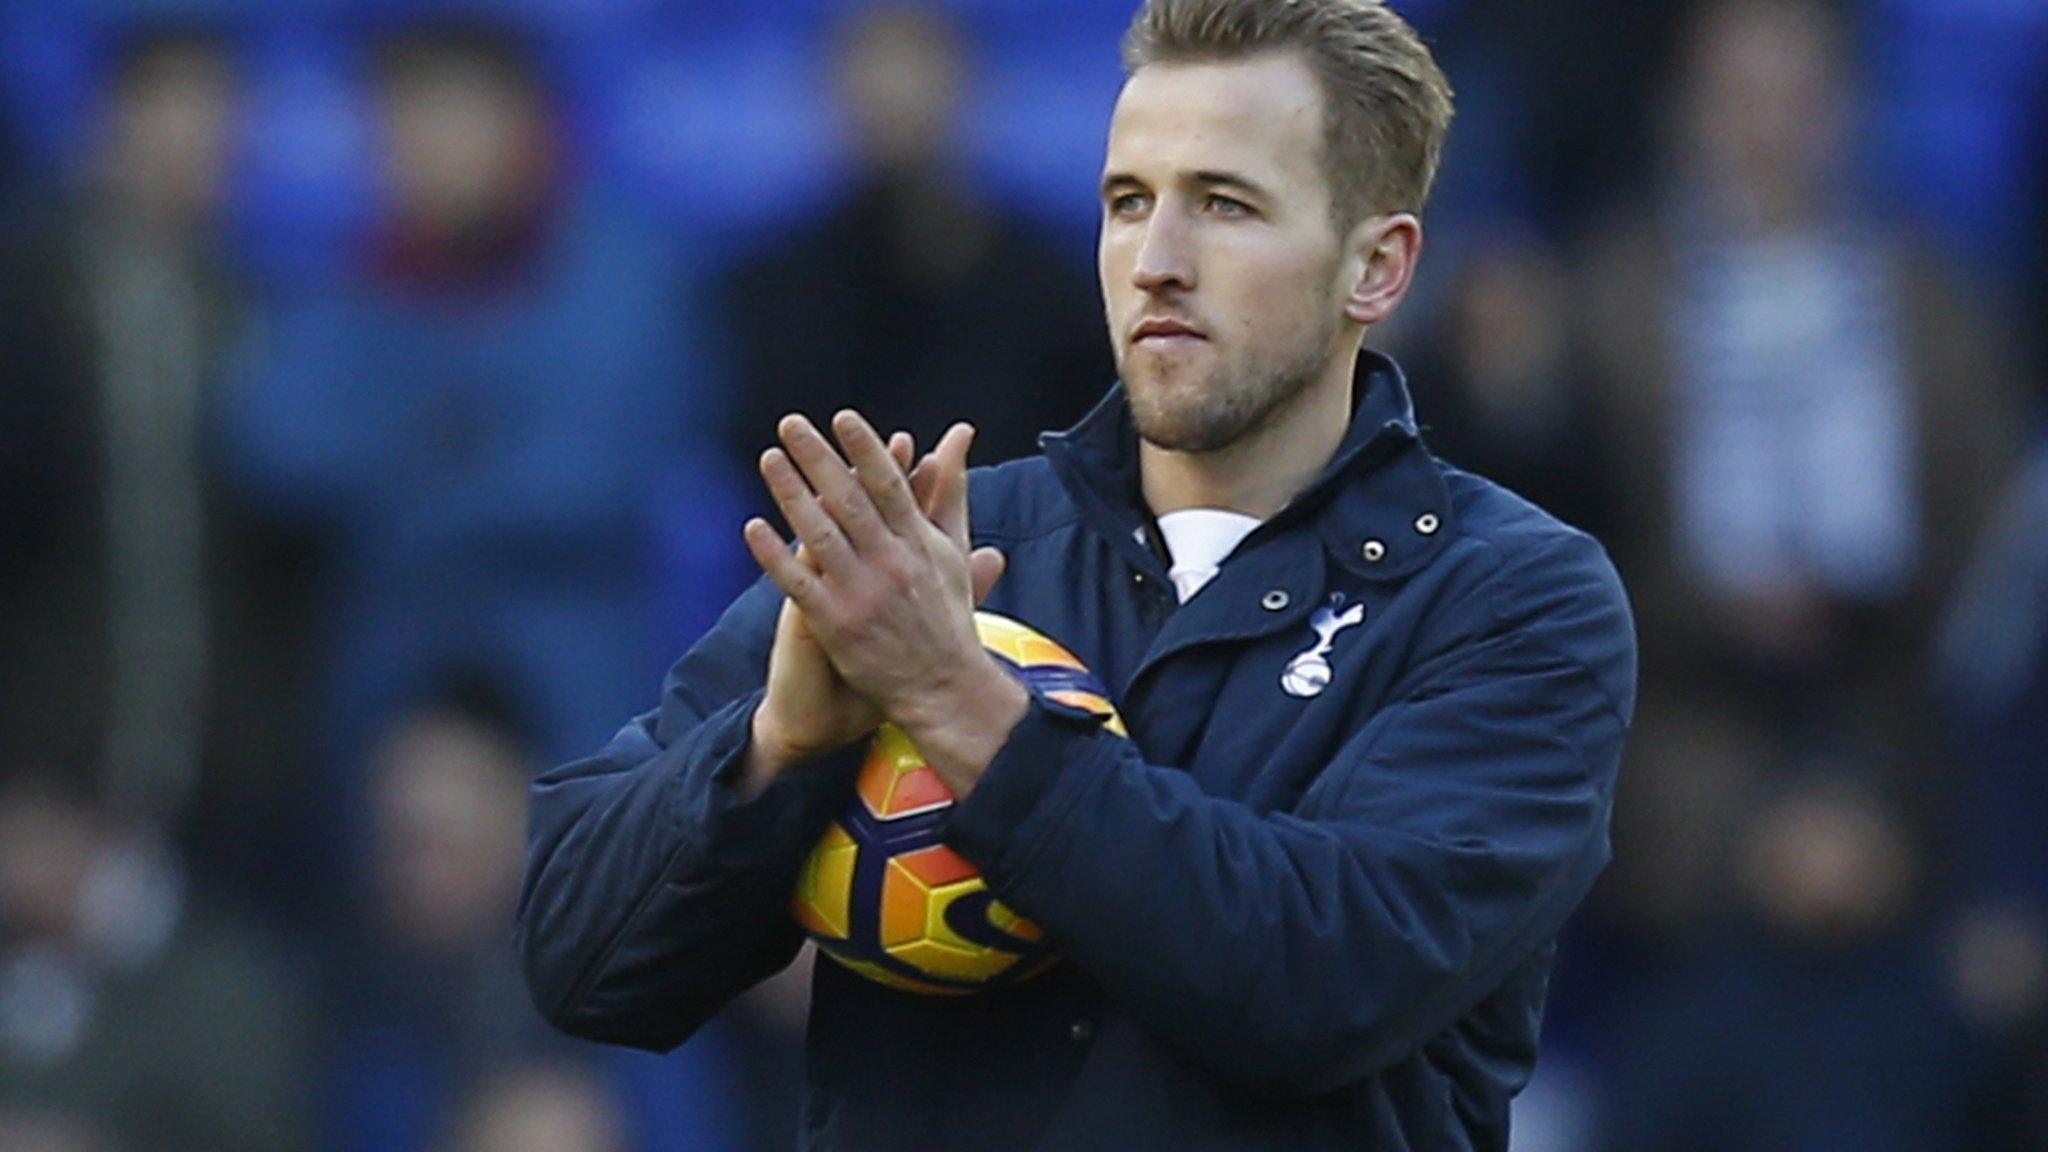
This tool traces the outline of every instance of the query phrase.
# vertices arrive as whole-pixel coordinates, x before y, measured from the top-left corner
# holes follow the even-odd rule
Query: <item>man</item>
[[[830,1149],[1505,1148],[1510,1097],[1527,1081],[1556,933],[1604,863],[1612,784],[1633,697],[1633,636],[1623,594],[1598,545],[1489,483],[1441,466],[1419,445],[1404,382],[1390,361],[1369,355],[1353,388],[1362,335],[1402,301],[1422,243],[1418,220],[1450,113],[1447,87],[1410,29],[1374,0],[1150,0],[1133,25],[1102,185],[1100,272],[1122,384],[1074,431],[1045,440],[1046,455],[975,476],[972,533],[960,477],[968,434],[954,431],[906,478],[907,438],[885,443],[853,413],[832,421],[841,455],[805,420],[786,419],[761,471],[802,544],[793,554],[758,521],[746,537],[772,581],[743,598],[671,674],[660,710],[627,727],[604,752],[537,781],[520,931],[531,983],[549,1017],[579,1035],[656,1049],[678,1044],[739,990],[790,962],[802,942],[785,908],[802,858],[846,797],[863,736],[883,717],[904,728],[957,794],[946,837],[1067,959],[1020,988],[965,999],[904,996],[828,963],[816,969],[808,1043],[804,1146]],[[988,590],[987,605],[1068,644],[1110,686],[1132,734],[1125,739],[1008,679],[975,643],[969,601]]]
[[[833,41],[833,88],[843,109],[852,185],[840,200],[733,270],[722,284],[735,377],[730,427],[735,458],[750,459],[777,418],[793,410],[821,417],[856,395],[869,418],[926,438],[963,419],[977,425],[977,457],[992,463],[1034,453],[1036,429],[1077,419],[1091,405],[1110,366],[1083,266],[1021,215],[1004,209],[977,190],[965,151],[965,87],[976,68],[961,31],[928,5],[862,7]]]
[[[340,284],[277,308],[221,410],[220,451],[238,494],[272,530],[305,541],[318,556],[314,785],[320,795],[318,833],[298,845],[327,864],[348,860],[365,835],[361,769],[367,741],[403,705],[459,669],[488,668],[518,698],[544,755],[565,758],[607,733],[663,660],[650,563],[653,494],[688,451],[685,428],[710,421],[717,394],[685,315],[676,260],[634,214],[578,183],[564,154],[566,129],[545,62],[521,34],[492,24],[462,20],[398,28],[375,46],[386,210],[365,233],[357,267]]]
[[[70,771],[0,758],[0,1148],[162,1149],[166,1152],[299,1152],[314,1146],[306,1127],[312,1028],[305,988],[288,953],[205,886],[157,830],[113,808],[102,785]]]
[[[99,108],[77,176],[0,228],[0,425],[0,532],[9,543],[0,565],[0,738],[34,757],[85,767],[104,787],[106,802],[125,814],[194,830],[210,844],[235,839],[243,813],[271,808],[288,699],[276,671],[289,649],[290,597],[262,577],[274,548],[229,496],[208,454],[210,408],[225,389],[235,343],[247,321],[245,291],[223,246],[233,154],[243,115],[243,81],[233,42],[211,24],[169,22],[116,30],[106,46]]]
[[[1614,465],[1617,534],[1607,541],[1624,560],[1661,674],[1683,673],[1690,691],[1732,689],[1806,733],[1858,728],[1845,738],[1906,746],[1926,728],[1921,685],[1932,625],[2014,459],[2027,421],[2008,347],[1976,293],[1944,254],[1852,176],[1858,102],[1857,30],[1826,0],[1713,0],[1696,6],[1675,58],[1672,151],[1655,162],[1663,181],[1594,234],[1579,308],[1588,321],[1588,402]]]

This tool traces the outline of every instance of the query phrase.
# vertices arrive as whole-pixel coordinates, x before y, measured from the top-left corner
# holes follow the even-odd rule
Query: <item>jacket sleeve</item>
[[[517,942],[534,1002],[555,1026],[583,1038],[661,1051],[681,1043],[737,994],[791,962],[803,939],[788,909],[800,866],[833,815],[847,800],[860,757],[858,745],[789,773],[746,803],[732,787],[745,759],[753,713],[760,699],[779,596],[764,580],[744,595],[668,675],[659,709],[628,724],[600,754],[545,773],[532,786],[526,871],[518,909]]]
[[[1554,936],[1606,862],[1612,787],[1634,693],[1634,631],[1618,581],[1596,544],[1577,535],[1543,555],[1508,564],[1454,602],[1397,703],[1376,713],[1352,734],[1291,811],[1266,813],[1207,795],[1185,771],[1145,763],[1132,743],[1101,730],[1092,718],[1039,699],[949,824],[949,842],[983,869],[1000,896],[1040,924],[1063,952],[1102,982],[1113,1001],[1160,1042],[1239,1089],[1275,1097],[1314,1095],[1352,1084],[1407,1056],[1471,1010],[1516,966]]]

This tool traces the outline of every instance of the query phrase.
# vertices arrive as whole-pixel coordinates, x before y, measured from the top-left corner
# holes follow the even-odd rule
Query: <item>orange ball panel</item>
[[[935,890],[944,886],[971,880],[979,880],[980,874],[974,865],[943,844],[901,854],[892,863],[907,869],[929,888]]]
[[[869,811],[882,818],[903,814],[891,810],[891,799],[897,779],[905,773],[924,768],[924,761],[906,734],[895,726],[885,724],[876,731],[856,782],[856,791]]]
[[[935,771],[927,767],[920,767],[903,773],[896,778],[886,811],[882,815],[897,816],[939,808],[953,803],[956,799]]]
[[[922,938],[925,932],[927,905],[931,897],[930,889],[898,860],[890,860],[883,878],[880,914],[880,943],[886,951]]]

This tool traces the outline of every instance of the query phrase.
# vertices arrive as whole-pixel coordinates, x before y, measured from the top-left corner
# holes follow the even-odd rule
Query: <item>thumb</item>
[[[974,549],[970,556],[970,569],[973,591],[973,601],[978,606],[985,600],[1006,569],[1007,559],[1001,551],[990,547]]]

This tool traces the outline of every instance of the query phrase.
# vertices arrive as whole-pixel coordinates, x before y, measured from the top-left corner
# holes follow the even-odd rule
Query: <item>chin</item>
[[[1202,455],[1217,452],[1234,444],[1239,437],[1229,432],[1203,428],[1161,429],[1149,434],[1141,427],[1139,436],[1147,443],[1163,451],[1186,455]]]
[[[1229,384],[1214,372],[1200,372],[1184,362],[1149,356],[1129,366],[1126,388],[1134,423],[1140,438],[1156,447],[1179,453],[1210,453],[1233,443],[1244,431],[1242,416],[1229,401]]]
[[[1126,391],[1137,432],[1143,440],[1162,450],[1192,454],[1212,453],[1232,447],[1262,429],[1306,390],[1311,379],[1306,365],[1295,370],[1238,377],[1220,370],[1197,372],[1180,365],[1167,366],[1156,362],[1135,366],[1126,380]]]
[[[1157,448],[1178,453],[1198,454],[1218,451],[1238,441],[1250,430],[1250,423],[1243,415],[1210,398],[1184,397],[1182,403],[1144,402],[1134,398],[1131,407],[1134,424],[1141,439]]]

